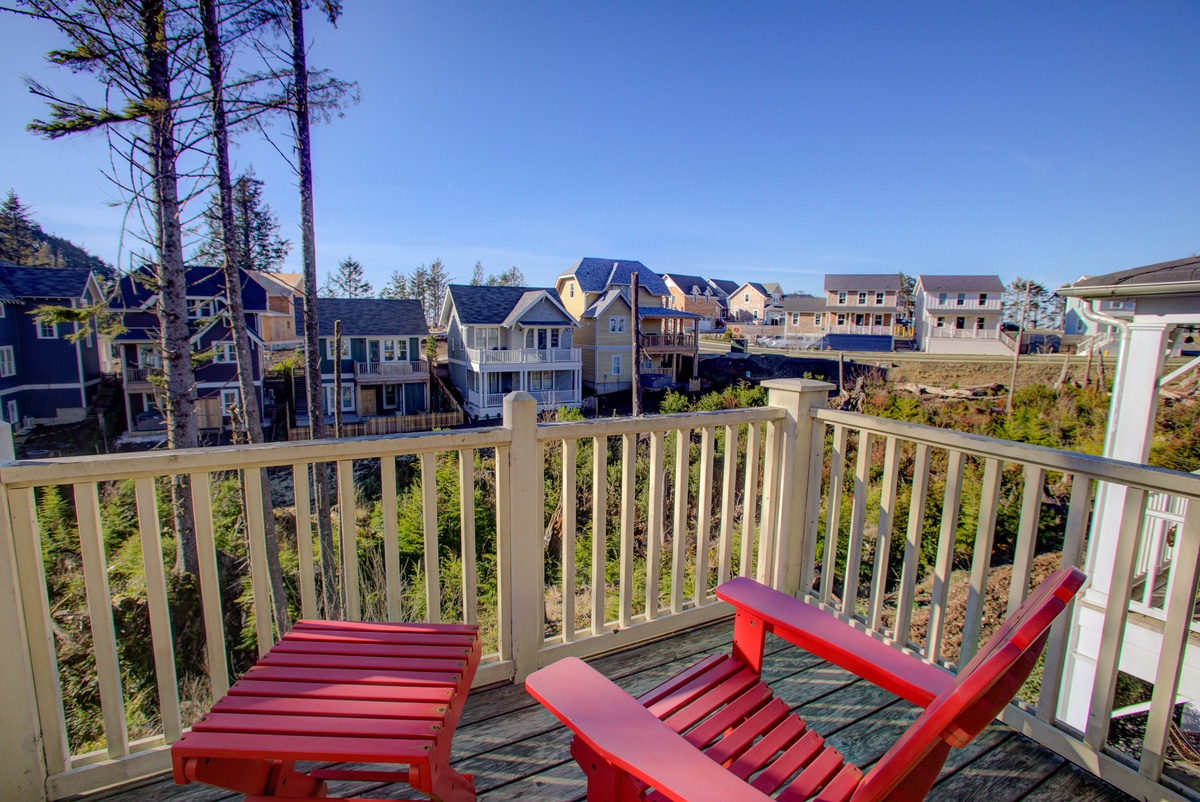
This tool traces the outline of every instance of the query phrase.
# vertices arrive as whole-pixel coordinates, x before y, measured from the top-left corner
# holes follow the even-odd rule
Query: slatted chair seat
[[[360,623],[302,620],[230,688],[228,693],[171,748],[176,783],[199,782],[246,794],[246,800],[325,797],[327,780],[404,782],[435,799],[468,802],[475,798],[473,780],[449,767],[450,744],[481,656],[477,627],[469,625]],[[297,761],[407,765],[405,772],[318,768],[304,773],[294,768]]]
[[[1044,646],[1050,625],[1082,585],[1086,577],[1075,568],[1063,568],[1046,579],[956,676],[874,639],[816,607],[741,577],[720,586],[716,595],[737,608],[732,654],[710,656],[635,700],[582,661],[570,657],[534,673],[527,680],[528,691],[575,733],[571,752],[588,777],[588,800],[655,800],[745,802],[775,798],[783,802],[814,799],[829,802],[925,799],[952,748],[966,746],[1009,703],[1030,673]],[[868,773],[851,764],[781,700],[761,678],[766,633],[770,632],[915,704],[925,710]]]

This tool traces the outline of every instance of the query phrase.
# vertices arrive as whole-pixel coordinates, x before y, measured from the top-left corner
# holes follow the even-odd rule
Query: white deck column
[[[1057,713],[1058,717],[1079,730],[1085,730],[1096,669],[1096,659],[1116,557],[1117,543],[1127,492],[1126,487],[1099,482],[1090,532],[1086,568],[1090,583],[1075,608]],[[1172,323],[1135,320],[1124,331],[1115,375],[1103,457],[1144,464],[1148,458],[1157,408],[1158,382],[1163,373]]]
[[[505,506],[508,517],[507,535],[499,545],[501,561],[507,558],[511,585],[499,592],[509,594],[510,628],[516,682],[521,682],[537,668],[538,653],[544,641],[545,605],[545,587],[543,545],[544,515],[541,491],[543,464],[542,447],[537,441],[537,401],[526,392],[518,391],[507,395],[503,402],[503,424],[512,432],[512,442],[508,449],[509,473],[509,497]]]

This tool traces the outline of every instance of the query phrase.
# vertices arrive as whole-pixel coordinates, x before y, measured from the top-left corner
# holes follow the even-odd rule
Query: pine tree
[[[441,310],[448,288],[450,277],[440,259],[436,259],[430,266],[423,293],[420,297],[428,325],[432,329],[439,320]]]
[[[266,272],[277,272],[292,249],[291,241],[280,237],[278,217],[263,197],[264,182],[257,178],[252,165],[232,184],[233,225],[238,247],[238,264],[242,269]],[[197,248],[193,257],[195,261],[207,264],[219,264],[224,260],[219,203],[215,193],[204,213],[204,219],[207,229],[206,237]]]
[[[477,260],[475,264],[472,279],[470,284],[474,286],[478,286],[485,283],[485,275],[481,261]]]
[[[515,265],[508,270],[496,275],[489,276],[486,282],[488,286],[499,286],[514,287],[525,286],[526,280],[522,272]]]
[[[339,263],[337,271],[328,277],[325,286],[322,290],[322,294],[327,297],[346,298],[365,298],[372,297],[374,291],[372,285],[365,280],[363,266],[358,262],[349,256]]]
[[[28,206],[22,204],[14,190],[10,189],[6,198],[0,205],[0,258],[21,265],[32,265],[37,255],[39,241],[35,233],[35,225]]]
[[[403,299],[410,298],[407,276],[401,273],[397,270],[394,270],[391,275],[387,284],[381,289],[379,297],[385,299]]]

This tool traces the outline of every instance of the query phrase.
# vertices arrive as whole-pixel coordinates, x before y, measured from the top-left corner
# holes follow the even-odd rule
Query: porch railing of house
[[[847,334],[881,336],[892,336],[894,332],[893,327],[889,325],[854,325],[849,323],[840,325],[833,323],[828,328],[828,334]]]
[[[449,412],[427,413],[404,415],[387,415],[375,416],[352,423],[343,423],[342,437],[353,437],[386,435],[428,431],[459,426],[464,423],[464,416],[461,410]],[[311,430],[309,426],[288,427],[288,441],[311,440]]]
[[[523,348],[508,350],[465,349],[469,360],[475,364],[532,364],[581,362],[581,349],[577,348],[555,349],[528,349]]]
[[[1017,339],[1007,332],[1002,329],[998,331],[998,340],[1012,350],[1016,350],[1018,346],[1017,345]]]
[[[124,375],[126,384],[138,382],[149,382],[153,379],[162,376],[162,367],[138,367],[136,368],[124,368]]]
[[[541,407],[573,404],[578,404],[581,399],[580,390],[566,390],[541,389],[527,391],[537,402]],[[509,393],[482,393],[475,391],[468,391],[468,402],[479,408],[498,408],[502,406],[504,399]]]
[[[260,468],[287,475],[298,517],[295,603],[304,618],[322,615],[322,560],[315,556],[310,472],[325,463],[337,479],[332,518],[338,573],[358,581],[332,582],[346,618],[398,620],[418,612],[428,619],[486,623],[488,647],[475,683],[517,680],[560,657],[592,655],[731,615],[712,590],[731,575],[747,575],[824,607],[873,636],[952,671],[974,653],[994,621],[983,622],[988,574],[1011,562],[1010,611],[1030,590],[1049,483],[1069,496],[1054,563],[1087,564],[1088,524],[1097,484],[1128,487],[1120,537],[1086,732],[1071,731],[1056,715],[1070,626],[1065,618],[1052,629],[1036,702],[1010,705],[1002,720],[1099,776],[1141,798],[1188,799],[1161,770],[1194,601],[1200,550],[1200,503],[1194,503],[1175,537],[1175,558],[1165,602],[1161,659],[1138,763],[1105,746],[1147,496],[1153,493],[1200,500],[1197,476],[824,408],[831,384],[803,380],[776,380],[765,408],[537,424],[537,400],[523,392],[507,396],[500,426],[440,433],[17,462],[0,453],[0,661],[2,797],[59,799],[169,768],[166,748],[185,728],[164,567],[158,487],[170,476],[188,478],[199,554],[197,588],[207,642],[204,674],[213,695],[223,694],[236,672],[227,649],[218,544],[243,543],[249,561],[248,602],[258,654],[269,649],[281,629],[271,613]],[[137,505],[130,511],[144,569],[148,632],[116,630],[114,600],[106,567],[106,529],[114,524],[99,508],[116,483],[132,481]],[[86,591],[86,610],[66,611],[53,605],[43,558],[44,493],[62,487],[74,500],[74,528]],[[67,728],[55,622],[65,614],[89,619],[99,737],[83,742]],[[126,714],[130,702],[120,658],[129,637],[153,656],[160,715],[154,732],[131,735]],[[401,572],[397,504],[414,500],[424,543],[420,571]],[[218,531],[213,511],[220,483],[239,482],[248,516],[233,532]],[[369,485],[380,495],[380,533],[365,533],[355,503]],[[1017,476],[1019,515],[1002,515],[1001,485]],[[481,520],[495,531],[495,552],[477,555],[476,532]],[[966,590],[966,617],[952,617],[951,587]],[[397,475],[416,475],[416,496],[398,498]],[[365,537],[380,548],[378,561],[359,562]],[[477,519],[477,498],[494,500],[494,518]],[[495,581],[495,593],[479,593],[484,575]],[[456,560],[438,559],[449,538]],[[964,482],[966,466],[982,479]]]
[[[354,368],[356,376],[380,376],[385,377],[392,376],[399,377],[429,375],[429,363],[425,360],[413,360],[411,361],[357,362]]]
[[[658,349],[662,348],[681,349],[693,349],[697,347],[697,338],[695,334],[646,334],[641,336],[641,345],[645,348]]]
[[[936,339],[997,339],[999,332],[997,328],[985,329],[945,327],[940,328],[932,327],[929,331],[929,337]]]
[[[998,311],[1002,310],[1002,302],[1000,298],[992,298],[980,304],[977,294],[968,294],[960,305],[956,294],[951,294],[944,303],[934,296],[927,301],[925,308],[931,310],[957,310],[966,311],[987,310]]]

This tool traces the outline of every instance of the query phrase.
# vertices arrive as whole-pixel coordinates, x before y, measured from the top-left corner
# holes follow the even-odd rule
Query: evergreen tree
[[[407,276],[394,269],[388,282],[380,291],[380,298],[387,299],[403,299],[411,297],[408,291],[408,283]]]
[[[252,165],[233,183],[232,192],[233,223],[238,249],[238,264],[242,269],[269,272],[277,272],[292,249],[291,241],[280,237],[278,217],[263,197],[264,182],[256,177]],[[204,214],[204,219],[207,229],[206,237],[196,249],[193,260],[207,264],[220,264],[224,261],[220,210],[215,192]]]
[[[431,329],[436,325],[440,317],[441,308],[447,292],[450,278],[441,260],[437,259],[430,265],[424,291],[420,297],[428,325]]]
[[[33,221],[28,207],[22,203],[14,190],[10,189],[6,198],[0,205],[0,258],[19,265],[34,265],[40,243],[35,233],[36,225]]]
[[[478,286],[485,283],[485,275],[481,261],[477,260],[475,264],[472,279],[470,284],[474,286]]]
[[[515,265],[508,270],[496,275],[489,276],[486,282],[488,286],[499,286],[514,287],[525,286],[526,280],[522,272]]]
[[[367,298],[373,295],[373,287],[364,277],[363,265],[349,256],[339,263],[336,273],[329,276],[322,292],[326,297],[349,298]]]
[[[915,288],[916,282],[915,278],[904,273],[900,273],[900,289],[898,295],[898,310],[901,317],[907,320],[912,320],[915,303]]]

